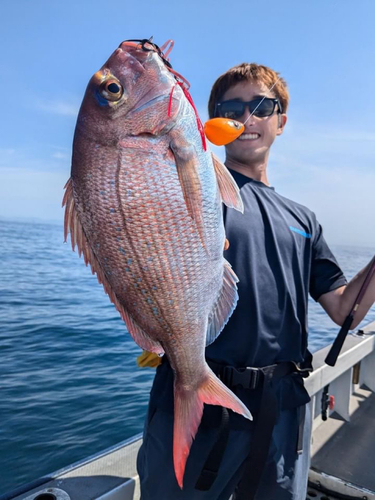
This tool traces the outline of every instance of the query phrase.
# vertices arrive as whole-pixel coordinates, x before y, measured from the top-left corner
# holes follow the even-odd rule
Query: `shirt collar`
[[[240,189],[246,184],[250,183],[255,186],[262,188],[268,189],[275,190],[275,188],[271,186],[268,186],[262,182],[256,180],[252,178],[246,176],[240,173],[229,168],[230,169],[228,169],[235,180],[237,184]]]

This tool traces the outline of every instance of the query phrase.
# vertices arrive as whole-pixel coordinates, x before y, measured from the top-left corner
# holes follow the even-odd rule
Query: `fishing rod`
[[[359,292],[352,308],[349,314],[345,320],[324,362],[330,366],[335,365],[340,352],[347,335],[349,331],[354,318],[354,316],[367,289],[373,276],[375,272],[375,256],[374,256],[368,272]]]

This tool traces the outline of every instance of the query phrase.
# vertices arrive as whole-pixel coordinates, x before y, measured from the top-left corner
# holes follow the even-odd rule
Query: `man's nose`
[[[247,126],[250,126],[255,124],[256,122],[256,117],[250,113],[249,107],[247,105],[245,108],[245,112],[242,116],[241,118],[241,122]]]

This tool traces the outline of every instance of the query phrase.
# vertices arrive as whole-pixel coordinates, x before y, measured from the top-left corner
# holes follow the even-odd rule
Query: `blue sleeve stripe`
[[[306,238],[311,238],[312,236],[311,234],[307,233],[304,231],[299,229],[292,226],[289,226],[289,228],[290,230],[303,236]]]

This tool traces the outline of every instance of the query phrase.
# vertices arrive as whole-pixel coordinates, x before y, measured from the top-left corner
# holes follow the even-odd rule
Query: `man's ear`
[[[286,114],[278,114],[278,126],[277,130],[276,135],[281,135],[283,132],[285,125],[287,121],[287,117]]]

